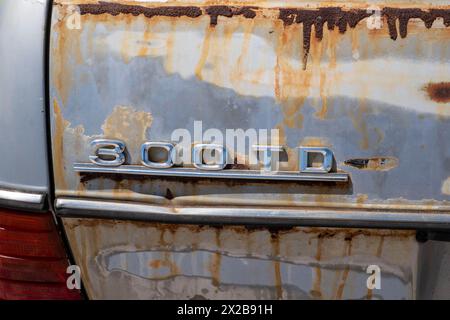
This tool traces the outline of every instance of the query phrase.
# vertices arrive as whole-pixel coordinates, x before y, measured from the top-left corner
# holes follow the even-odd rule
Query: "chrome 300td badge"
[[[249,129],[245,131],[241,129],[226,131],[226,140],[220,131],[214,132],[215,129],[208,129],[208,143],[192,143],[190,132],[184,129],[177,129],[172,135],[172,142],[156,141],[146,142],[141,145],[139,164],[129,164],[127,158],[126,145],[124,141],[109,139],[96,139],[91,142],[91,153],[89,157],[90,163],[74,163],[74,170],[78,172],[90,172],[110,174],[122,174],[148,176],[229,179],[298,181],[323,181],[344,182],[348,181],[348,174],[335,172],[333,151],[326,147],[313,147],[301,146],[297,148],[298,171],[279,171],[280,155],[286,151],[285,147],[276,144],[278,135],[273,129],[268,139],[266,129],[253,132]],[[231,169],[233,164],[243,164],[258,165],[261,170],[251,170]],[[235,154],[246,155],[236,159]]]

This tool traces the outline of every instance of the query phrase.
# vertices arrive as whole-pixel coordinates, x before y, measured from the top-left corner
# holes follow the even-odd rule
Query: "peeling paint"
[[[77,194],[82,195],[83,191],[81,179],[78,183],[78,177],[74,177],[69,164],[73,164],[86,155],[91,153],[89,143],[93,140],[107,137],[122,140],[126,142],[128,147],[127,152],[129,160],[134,159],[140,159],[140,147],[146,140],[146,132],[151,127],[153,120],[151,113],[137,110],[131,107],[125,106],[116,106],[113,111],[105,120],[101,128],[102,134],[89,136],[85,134],[85,130],[83,126],[72,127],[70,122],[64,119],[60,108],[56,100],[54,100],[54,117],[53,133],[59,138],[53,140],[53,155],[55,175],[55,181],[58,192],[67,192],[67,190],[77,184]],[[65,152],[65,148],[70,148],[71,152]]]
[[[140,159],[140,147],[146,140],[146,132],[151,127],[153,120],[151,113],[143,111],[139,111],[131,107],[125,106],[116,106],[113,111],[108,117],[102,127],[103,136],[113,139],[117,139],[126,142],[128,154],[129,154],[130,161],[137,161],[134,159]]]
[[[391,157],[373,157],[375,158],[355,159],[351,159],[344,162],[345,165],[354,167],[358,169],[367,170],[378,170],[385,171],[390,170],[398,166],[399,161],[395,158]]]

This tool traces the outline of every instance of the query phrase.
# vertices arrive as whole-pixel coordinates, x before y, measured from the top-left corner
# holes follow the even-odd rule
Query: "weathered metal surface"
[[[326,208],[331,211],[359,209],[375,215],[379,211],[449,214],[450,210],[450,150],[447,146],[450,133],[450,105],[448,100],[450,7],[444,0],[429,3],[389,1],[278,2],[272,1],[112,1],[56,0],[52,17],[51,62],[52,135],[56,196],[138,201],[177,211],[185,206],[201,206],[204,211],[213,206],[271,208],[276,207],[303,208]],[[82,268],[86,288],[91,298],[353,298],[416,298],[418,247],[413,232],[403,231],[297,228],[284,230],[254,229],[230,226],[225,227],[169,225],[123,221],[64,218],[64,225],[77,262]],[[287,160],[281,163],[280,170],[298,170],[296,147],[301,146],[327,146],[335,153],[338,169],[351,173],[350,183],[223,181],[94,174],[78,174],[72,170],[74,162],[88,162],[89,141],[100,138],[123,140],[127,146],[129,165],[139,165],[140,147],[145,141],[170,141],[173,130],[184,127],[192,133],[195,120],[202,121],[204,129],[279,129],[281,144],[287,146]],[[365,267],[375,263],[384,270],[382,290],[374,292],[367,291]],[[233,169],[260,169],[243,165]]]
[[[348,229],[304,228],[271,229],[228,226],[221,227],[183,226],[108,220],[70,219],[62,219],[77,262],[81,267],[85,287],[91,298],[114,299],[218,299],[294,299],[410,299],[416,297],[417,260],[418,248],[414,232],[402,231]],[[367,290],[368,265],[378,265],[381,269],[381,290]]]
[[[167,204],[238,205],[250,195],[262,205],[302,206],[306,205],[417,210],[448,213],[450,209],[448,183],[450,168],[448,87],[450,68],[448,39],[449,35],[449,5],[436,1],[428,4],[388,1],[343,3],[299,2],[280,3],[261,1],[222,2],[220,6],[201,1],[148,2],[128,1],[96,2],[98,1],[55,1],[52,24],[51,59],[52,137],[57,196],[99,197]],[[204,128],[280,129],[281,143],[288,146],[286,162],[281,163],[281,170],[297,170],[295,148],[301,145],[330,147],[334,151],[339,169],[351,173],[349,184],[285,183],[159,179],[95,174],[79,175],[72,170],[73,163],[88,161],[88,143],[95,138],[122,139],[128,147],[129,164],[139,164],[139,146],[146,141],[169,141],[173,129],[186,128],[192,132],[194,120],[202,120]],[[380,19],[367,8],[373,5],[380,9]]]

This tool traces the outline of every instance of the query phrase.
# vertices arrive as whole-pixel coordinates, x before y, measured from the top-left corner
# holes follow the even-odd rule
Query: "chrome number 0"
[[[94,154],[89,156],[90,161],[100,166],[118,166],[122,165],[125,161],[125,157],[124,153],[125,149],[125,145],[122,141],[116,140],[96,139],[98,140],[93,140],[90,144],[93,150]]]

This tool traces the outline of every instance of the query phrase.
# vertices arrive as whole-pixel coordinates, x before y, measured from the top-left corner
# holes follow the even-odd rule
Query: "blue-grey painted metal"
[[[1,143],[0,189],[4,190],[0,195],[0,205],[30,207],[39,209],[49,188],[45,111],[45,76],[44,72],[45,54],[44,40],[48,1],[2,0],[0,4],[0,132]]]

